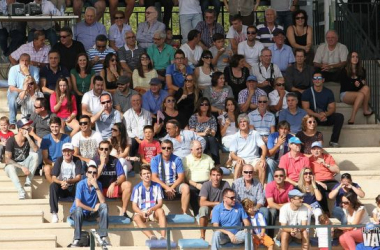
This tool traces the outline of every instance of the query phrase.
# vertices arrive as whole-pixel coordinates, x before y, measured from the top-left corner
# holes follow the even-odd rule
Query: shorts
[[[261,158],[256,158],[254,159],[249,161],[245,159],[244,160],[246,164],[249,164],[253,166],[255,172],[257,172],[257,168],[256,165],[260,162]],[[233,161],[232,165],[234,166],[236,165],[236,161]]]
[[[181,184],[175,187],[176,194],[175,199],[177,199],[181,198],[181,190],[180,192],[182,185],[185,183],[181,183]],[[166,195],[165,190],[163,190],[164,192],[164,199],[167,200],[167,196]]]
[[[346,93],[347,92],[341,92],[340,95],[340,101],[343,102],[343,99]]]
[[[111,198],[118,198],[122,197],[120,186],[115,186],[114,191],[112,197],[107,197],[107,194],[108,188],[103,188],[103,193],[104,197]]]
[[[142,219],[146,221],[143,222],[147,222],[150,221],[155,222],[156,221],[154,216],[155,212],[153,212],[147,217],[145,217]],[[137,212],[136,214],[135,212],[134,217],[135,215],[140,216]]]
[[[267,247],[273,246],[274,244],[274,242],[272,238],[265,234],[263,238],[262,237],[263,243],[261,243],[259,237],[257,235],[253,235],[253,241],[255,246],[258,246],[262,244],[263,245]]]

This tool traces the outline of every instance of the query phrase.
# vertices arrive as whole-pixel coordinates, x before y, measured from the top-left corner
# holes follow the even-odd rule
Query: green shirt
[[[84,93],[88,92],[90,87],[91,81],[92,76],[95,75],[95,71],[93,70],[90,71],[92,72],[85,77],[86,78],[81,78],[79,74],[76,70],[75,68],[73,69],[72,69],[70,73],[75,76],[76,82],[76,83],[78,91],[84,94]]]
[[[147,52],[152,61],[153,61],[154,69],[159,70],[163,70],[167,68],[174,60],[174,55],[176,50],[171,46],[167,44],[164,44],[164,49],[160,52],[155,44],[154,44],[149,47],[148,46]]]

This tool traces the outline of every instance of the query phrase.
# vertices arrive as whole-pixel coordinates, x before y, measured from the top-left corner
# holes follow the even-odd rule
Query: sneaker
[[[156,236],[154,235],[153,234],[150,238],[150,240],[158,240]]]
[[[31,187],[31,183],[26,183],[25,182],[24,187]]]
[[[55,213],[54,214],[53,212],[52,217],[51,223],[58,223],[59,219],[58,215]]]
[[[102,242],[103,242],[102,246],[111,246],[111,245],[107,239],[107,237],[101,237]]]
[[[274,240],[275,245],[279,248],[281,247],[281,243],[276,237]]]
[[[71,245],[70,247],[80,247],[79,242],[79,240],[74,240]]]
[[[19,200],[24,200],[25,198],[25,192],[21,193],[19,193]]]
[[[335,142],[329,142],[329,145],[334,148],[338,148],[339,146],[339,144]]]
[[[131,219],[127,213],[126,211],[123,215],[124,217],[130,219],[131,221]]]

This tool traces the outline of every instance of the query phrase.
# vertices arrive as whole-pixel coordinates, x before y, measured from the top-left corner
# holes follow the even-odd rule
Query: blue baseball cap
[[[151,85],[155,85],[162,84],[161,80],[158,78],[152,78],[149,83]]]
[[[246,81],[256,81],[257,83],[257,79],[256,76],[252,75],[248,76],[248,77]]]
[[[290,138],[288,143],[290,144],[294,143],[292,144],[302,144],[301,140],[297,137],[292,137]]]
[[[289,198],[298,197],[304,197],[305,195],[305,194],[301,192],[297,189],[292,189],[294,190],[289,191],[288,196]]]
[[[317,147],[322,148],[323,148],[322,145],[323,144],[319,141],[316,141],[312,143],[311,148]]]

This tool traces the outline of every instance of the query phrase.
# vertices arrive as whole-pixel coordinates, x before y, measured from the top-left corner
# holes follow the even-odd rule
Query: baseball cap
[[[285,34],[283,30],[279,29],[275,29],[275,30],[273,33],[272,32],[273,36],[278,36],[279,34],[283,34],[281,35],[285,36]]]
[[[257,81],[257,80],[256,76],[252,75],[248,76],[248,77],[246,81]]]
[[[88,168],[89,166],[93,166],[97,168],[97,165],[95,161],[94,160],[90,160],[88,164]]]
[[[121,75],[121,77],[120,75],[116,82],[118,84],[126,84],[131,82],[131,81],[130,77],[129,77],[125,75]]]
[[[292,189],[294,190],[289,191],[288,196],[289,198],[298,197],[304,197],[305,195],[305,194],[301,192],[297,189]]]
[[[66,149],[73,150],[74,150],[74,148],[72,144],[73,143],[64,143],[62,147],[62,151]]]
[[[162,84],[161,80],[158,78],[152,78],[149,83],[151,85],[155,85]]]
[[[34,122],[25,118],[21,118],[23,119],[18,120],[16,124],[18,129],[22,128],[23,126],[32,124]]]
[[[319,141],[316,141],[312,143],[311,148],[316,147],[323,148],[322,145],[323,144]]]
[[[267,131],[259,131],[260,136],[268,136],[271,134]]]
[[[293,144],[291,143],[296,144],[302,144],[302,143],[298,137],[291,137],[289,140],[289,144]]]

